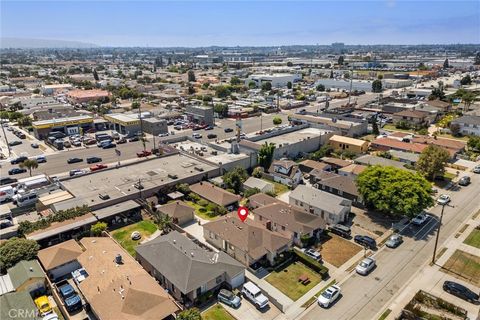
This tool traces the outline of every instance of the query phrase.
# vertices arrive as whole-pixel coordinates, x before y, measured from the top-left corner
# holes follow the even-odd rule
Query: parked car
[[[475,173],[478,173],[476,174],[480,173],[480,165],[478,165],[474,167],[472,171]]]
[[[0,185],[5,185],[17,182],[18,180],[14,178],[8,177],[4,177],[0,178]]]
[[[100,162],[102,161],[102,158],[94,156],[86,158],[86,161],[88,164]]]
[[[443,194],[437,199],[437,203],[441,205],[445,205],[449,203],[451,200],[450,196],[445,194]]]
[[[85,171],[81,169],[74,169],[69,171],[69,176],[71,177],[85,174]]]
[[[231,128],[225,128],[224,131],[225,133],[229,133],[235,131]]]
[[[322,307],[327,308],[340,297],[341,289],[338,285],[332,285],[323,292],[320,295],[317,299],[318,304]]]
[[[90,171],[97,171],[108,167],[107,165],[103,164],[98,164],[94,165],[90,167]]]
[[[43,320],[59,320],[59,319],[58,315],[54,312],[52,310],[52,312],[46,315],[41,319]]]
[[[127,139],[125,137],[121,137],[117,142],[117,144],[123,144],[127,142]]]
[[[43,316],[51,312],[52,312],[52,308],[50,304],[47,296],[44,295],[39,297],[34,300],[35,304],[39,310],[41,316]]]
[[[19,138],[22,139],[26,139],[26,135],[24,133],[20,132],[17,134],[18,139]]]
[[[79,140],[75,140],[71,142],[72,145],[77,147],[81,146],[81,141]]]
[[[167,131],[166,133],[162,133],[158,134],[158,137],[165,137],[169,136],[169,134]]]
[[[78,158],[74,157],[76,158],[69,158],[67,161],[68,164],[78,163],[79,162],[83,162],[83,159],[82,158]]]
[[[146,150],[142,150],[144,151],[138,152],[136,153],[137,157],[141,158],[142,157],[146,157],[151,155],[152,153],[153,152]]]
[[[356,271],[357,273],[363,275],[367,275],[372,271],[376,264],[376,262],[374,258],[369,258],[371,257],[363,259],[358,265],[357,264]]]
[[[217,135],[215,134],[208,134],[207,137],[209,139],[213,139],[217,138]]]
[[[403,241],[403,237],[401,235],[395,234],[391,236],[390,236],[388,240],[386,241],[385,245],[390,248],[395,248],[399,246]]]
[[[202,135],[199,133],[193,133],[192,136],[193,138],[198,139],[202,138]]]
[[[39,147],[38,143],[31,143],[31,147],[35,149],[39,148]]]
[[[451,281],[445,281],[443,285],[443,290],[449,293],[469,302],[474,303],[478,302],[479,298],[479,295],[472,291],[468,288],[458,283]]]
[[[335,224],[329,228],[329,231],[342,237],[345,238],[349,239],[351,236],[351,230],[349,227],[339,224]]]
[[[102,150],[103,149],[115,148],[116,146],[116,144],[111,142],[106,142],[108,143],[102,143],[101,148],[102,146]]]
[[[419,214],[411,220],[412,224],[419,226],[424,224],[430,217],[430,216],[424,213],[421,213]]]
[[[321,260],[321,254],[317,251],[313,249],[309,248],[311,249],[307,249],[304,251],[305,255],[306,255],[313,259],[318,261]]]
[[[208,126],[204,129],[207,130],[205,131],[212,130],[215,128],[213,126]]]
[[[135,136],[130,138],[129,137],[128,142],[134,142],[139,141],[139,137],[137,136]]]
[[[62,298],[65,303],[65,306],[68,312],[73,312],[82,308],[82,302],[79,296],[74,289],[69,283],[66,283],[58,288],[60,292]]]
[[[459,179],[458,184],[462,186],[468,186],[471,182],[471,180],[469,176],[464,176]]]
[[[37,162],[38,163],[46,163],[47,161],[47,160],[46,156],[42,155],[38,155],[40,156],[36,156],[35,159]]]
[[[10,161],[10,162],[13,166],[13,164],[18,164],[22,163],[29,158],[25,156],[21,156],[19,157],[18,157]]]
[[[9,146],[14,146],[22,144],[22,141],[15,140],[8,143]]]
[[[10,175],[12,175],[19,174],[27,172],[27,169],[23,168],[13,168],[8,171],[9,176]]]
[[[371,249],[375,249],[376,247],[376,241],[372,238],[368,236],[358,235],[357,234],[354,238],[354,241],[359,244],[365,247],[367,247]]]
[[[240,307],[241,303],[241,299],[230,291],[222,288],[217,296],[218,300],[234,308],[236,308]]]
[[[242,292],[243,296],[245,297],[253,303],[257,308],[262,309],[266,307],[268,305],[269,301],[268,299],[255,284],[249,281],[243,285]]]

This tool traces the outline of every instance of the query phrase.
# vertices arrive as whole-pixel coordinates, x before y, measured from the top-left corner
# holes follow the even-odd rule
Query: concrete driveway
[[[231,307],[224,304],[221,305],[226,309],[236,318],[240,320],[256,320],[260,319],[265,320],[271,320],[277,317],[282,312],[271,303],[263,310],[259,310],[251,303],[246,298],[242,298],[241,306],[237,309]]]

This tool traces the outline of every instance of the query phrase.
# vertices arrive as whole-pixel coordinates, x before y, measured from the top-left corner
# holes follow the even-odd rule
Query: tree
[[[95,236],[100,236],[104,230],[105,231],[107,228],[107,223],[103,222],[97,222],[97,223],[91,226],[90,230],[92,235]]]
[[[234,190],[237,195],[241,190],[243,185],[243,184],[248,178],[248,174],[244,168],[240,167],[236,167],[231,170],[227,172],[223,175],[223,181],[228,189],[230,189]]]
[[[171,231],[173,222],[172,218],[169,215],[165,214],[157,213],[156,218],[156,222],[160,230],[161,230],[165,233],[167,233]]]
[[[19,262],[23,260],[31,260],[36,258],[39,249],[39,246],[36,241],[32,240],[28,240],[23,238],[18,238],[14,237],[1,244],[0,245],[0,272],[5,272],[8,268],[12,267]]]
[[[279,117],[274,117],[273,120],[273,124],[276,125],[280,125],[282,123],[282,119]]]
[[[330,72],[330,77],[331,79],[334,78],[334,74],[332,69]]]
[[[138,101],[133,101],[131,104],[131,108],[134,109],[136,109],[140,108],[140,102]]]
[[[96,69],[93,69],[93,76],[95,80],[95,81],[99,81],[99,77]]]
[[[188,82],[194,82],[196,81],[195,74],[193,70],[189,70],[188,73]]]
[[[214,112],[215,112],[222,117],[227,117],[228,115],[228,110],[229,108],[227,104],[218,104],[214,105]]]
[[[464,105],[464,111],[466,112],[469,110],[470,106],[475,99],[476,95],[475,94],[471,92],[468,92],[464,94],[462,98],[462,101]]]
[[[241,80],[236,76],[233,76],[230,81],[230,84],[233,85],[239,85],[241,84]]]
[[[372,92],[377,93],[383,92],[382,91],[382,81],[378,79],[377,79],[372,82]]]
[[[202,317],[200,311],[196,308],[189,308],[191,309],[187,309],[179,313],[176,319],[179,320],[202,320]]]
[[[262,85],[262,90],[265,91],[270,91],[272,89],[272,85],[270,81],[265,81],[267,82],[263,82]]]
[[[472,82],[471,78],[469,74],[468,74],[460,80],[460,84],[463,85],[470,85]]]
[[[443,90],[443,87],[441,86],[438,87],[433,89],[432,92],[428,98],[430,100],[434,100],[438,99],[441,100],[445,99],[446,96]]]
[[[273,160],[274,150],[275,152],[275,144],[266,142],[265,143],[259,150],[258,153],[258,164],[264,168],[264,170],[268,170]]]
[[[405,216],[413,217],[429,206],[433,205],[433,200],[431,196],[431,184],[419,174],[405,170],[389,166],[381,166],[377,165],[369,167],[360,173],[356,181],[358,189],[367,207],[381,212],[398,216],[407,215]]]
[[[252,176],[256,178],[261,178],[262,176],[263,171],[264,171],[262,167],[258,167],[254,168],[254,169],[252,173]]]
[[[467,147],[468,145],[469,150],[476,151],[480,151],[480,137],[476,136],[470,136],[467,142]]]
[[[39,94],[40,93],[40,89],[38,88],[34,89],[32,92],[35,94]]]
[[[288,67],[292,67],[293,65],[294,64],[290,61],[288,61],[287,64]]]
[[[339,65],[343,65],[344,63],[344,56],[340,56],[338,59],[338,63]]]
[[[372,133],[375,135],[379,135],[379,129],[377,121],[377,117],[376,116],[373,118],[372,129]]]
[[[230,87],[229,86],[221,85],[216,87],[215,88],[216,96],[219,98],[225,98],[231,95]]]
[[[310,154],[309,157],[312,160],[318,161],[322,158],[328,156],[330,156],[333,151],[333,147],[327,144],[325,144],[318,150]]]
[[[450,158],[450,156],[447,150],[441,147],[434,145],[428,145],[422,152],[416,164],[416,168],[418,172],[428,179],[432,181],[438,176],[443,175],[445,171],[445,167],[447,163]]]
[[[449,62],[448,58],[446,59],[445,60],[443,64],[443,68],[445,69],[448,69],[449,67]]]
[[[293,85],[291,81],[288,81],[287,83],[287,87],[288,89],[292,89]]]
[[[246,199],[247,198],[253,195],[257,194],[261,192],[261,190],[257,188],[249,188],[251,189],[247,189],[244,193],[243,195]]]
[[[324,92],[325,90],[325,86],[323,84],[319,84],[316,86],[316,90],[320,92]]]
[[[29,172],[30,176],[32,176],[32,170],[37,169],[38,167],[38,163],[36,159],[28,159],[21,163],[20,163],[19,167],[21,168],[25,168],[30,171]]]
[[[474,64],[476,65],[480,65],[480,51],[476,53],[475,58]]]
[[[460,131],[461,129],[459,124],[455,123],[451,123],[449,126],[449,128],[451,132],[452,135],[456,137],[460,136]]]
[[[248,83],[248,87],[249,89],[253,89],[257,87],[257,85],[255,81],[251,81]]]

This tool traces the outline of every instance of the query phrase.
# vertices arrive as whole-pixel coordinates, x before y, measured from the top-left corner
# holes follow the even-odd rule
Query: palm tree
[[[38,168],[38,164],[37,160],[33,159],[28,159],[19,165],[20,168],[25,168],[29,170],[29,173],[31,177],[32,175],[32,169],[36,169]]]

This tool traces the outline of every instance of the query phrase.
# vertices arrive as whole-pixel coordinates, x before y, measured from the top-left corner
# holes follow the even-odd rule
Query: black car
[[[18,180],[14,178],[7,177],[4,177],[0,178],[0,185],[5,185],[17,182]]]
[[[139,137],[137,136],[133,137],[132,137],[128,139],[128,142],[134,142],[139,141]]]
[[[115,148],[116,146],[116,144],[114,143],[110,143],[102,145],[102,149],[104,149]]]
[[[217,138],[217,135],[215,134],[208,134],[207,137],[208,139],[212,139]]]
[[[81,158],[69,158],[67,161],[68,164],[76,163],[81,162],[83,162],[83,159]]]
[[[462,299],[472,303],[477,302],[479,299],[479,295],[475,293],[466,287],[458,283],[451,281],[445,281],[443,285],[443,290]]]
[[[23,168],[13,168],[8,171],[9,176],[10,175],[12,175],[19,174],[27,172],[27,169]]]
[[[231,128],[225,128],[224,131],[226,133],[232,132],[235,131]]]
[[[98,157],[90,157],[86,158],[86,160],[88,164],[100,162],[102,161],[102,158]]]
[[[351,230],[349,227],[339,224],[335,224],[337,225],[334,225],[329,228],[329,231],[342,237],[347,239],[351,238]]]
[[[10,146],[14,146],[22,144],[22,141],[14,140],[16,141],[12,141],[7,144]]]
[[[22,163],[26,160],[29,159],[25,156],[21,156],[17,158],[10,161],[10,162],[13,166],[13,164],[18,164]]]
[[[365,247],[367,247],[371,249],[375,249],[376,247],[376,241],[372,238],[368,236],[358,235],[357,234],[354,238],[354,241],[359,244]]]
[[[212,126],[208,126],[204,129],[207,130],[212,130],[215,128]]]

